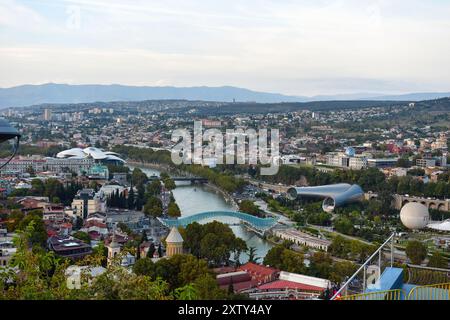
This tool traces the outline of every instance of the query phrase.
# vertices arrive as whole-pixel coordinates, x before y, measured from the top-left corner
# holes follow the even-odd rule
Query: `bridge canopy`
[[[158,218],[159,221],[169,228],[174,227],[185,227],[190,224],[194,222],[198,222],[202,220],[207,219],[221,217],[230,217],[239,219],[247,223],[252,227],[258,230],[263,232],[268,230],[277,224],[278,218],[262,218],[251,215],[246,213],[235,211],[209,211],[207,212],[203,212],[192,215],[179,218],[170,218],[166,219],[162,218]]]

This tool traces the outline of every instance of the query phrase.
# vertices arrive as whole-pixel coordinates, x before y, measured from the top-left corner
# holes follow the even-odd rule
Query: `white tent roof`
[[[109,151],[105,152],[97,148],[93,147],[89,147],[84,149],[78,148],[74,148],[66,150],[60,152],[55,156],[58,158],[81,158],[79,159],[85,158],[89,156],[96,160],[112,160],[116,161],[125,162],[123,159],[119,158],[117,153]]]
[[[450,231],[450,219],[447,219],[442,222],[438,223],[435,223],[427,225],[428,228],[441,231]]]

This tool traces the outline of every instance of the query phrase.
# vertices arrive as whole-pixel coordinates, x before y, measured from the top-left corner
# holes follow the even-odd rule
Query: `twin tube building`
[[[324,198],[322,205],[322,209],[327,212],[332,212],[337,207],[339,207],[345,204],[358,201],[362,199],[364,195],[362,188],[358,185],[354,184],[352,185],[345,183],[341,183],[339,184],[325,185],[321,186],[309,187],[293,187],[288,189],[287,194],[289,199],[293,200],[299,197],[317,197]]]

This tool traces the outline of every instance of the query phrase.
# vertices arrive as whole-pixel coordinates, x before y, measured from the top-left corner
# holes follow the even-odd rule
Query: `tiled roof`
[[[238,268],[238,270],[242,270],[259,275],[271,275],[279,271],[279,270],[276,269],[271,267],[267,267],[262,265],[260,265],[253,263],[249,262],[245,264]]]

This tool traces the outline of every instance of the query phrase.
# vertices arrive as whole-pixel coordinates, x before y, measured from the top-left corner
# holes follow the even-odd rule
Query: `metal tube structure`
[[[359,201],[363,197],[364,193],[360,186],[355,184],[351,185],[346,183],[341,183],[337,184],[325,185],[320,186],[308,187],[293,187],[288,189],[287,194],[288,198],[293,200],[299,197],[319,197],[324,198],[322,209],[327,212],[332,212],[335,208],[351,202]]]

